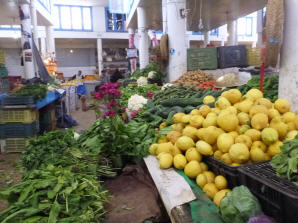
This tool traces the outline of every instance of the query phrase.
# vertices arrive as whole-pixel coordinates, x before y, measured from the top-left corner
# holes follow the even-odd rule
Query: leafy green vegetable
[[[165,76],[165,74],[161,71],[161,67],[158,63],[154,62],[152,62],[144,68],[140,70],[137,70],[131,74],[131,79],[137,79],[142,76],[147,77],[150,71],[154,71],[156,72],[154,76],[155,76],[155,79],[160,79],[160,80],[164,78]]]
[[[35,84],[29,84],[24,86],[15,92],[14,91],[13,95],[18,96],[31,96],[35,99],[37,100],[45,98],[47,91],[47,85]]]
[[[291,140],[287,140],[282,143],[284,144],[280,147],[281,149],[281,153],[277,155],[274,156],[270,163],[272,167],[276,170],[277,175],[283,178],[286,178],[291,181],[297,185],[298,185],[298,136],[296,136],[295,139]]]

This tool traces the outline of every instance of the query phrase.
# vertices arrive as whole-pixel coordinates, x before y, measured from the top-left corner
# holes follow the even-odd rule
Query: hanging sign
[[[136,58],[137,56],[137,49],[127,49],[127,57],[130,58]]]

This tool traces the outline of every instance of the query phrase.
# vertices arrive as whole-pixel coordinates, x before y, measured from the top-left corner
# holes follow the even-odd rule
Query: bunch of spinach
[[[292,140],[288,140],[284,141],[282,146],[280,147],[281,149],[281,153],[277,155],[275,155],[270,163],[272,167],[276,170],[277,175],[283,178],[286,178],[291,181],[295,184],[298,185],[298,135]]]
[[[144,68],[143,69],[137,70],[131,74],[131,79],[137,79],[142,76],[147,77],[150,71],[154,71],[155,73],[155,79],[159,79],[160,80],[164,78],[165,77],[165,73],[163,73],[161,69],[161,65],[156,62],[152,62]]]
[[[27,84],[15,92],[14,91],[13,95],[18,96],[32,96],[35,100],[39,100],[45,98],[47,91],[47,85],[37,84]]]

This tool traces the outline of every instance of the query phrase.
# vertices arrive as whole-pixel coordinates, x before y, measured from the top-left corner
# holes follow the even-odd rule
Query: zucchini
[[[173,117],[176,113],[175,111],[171,111],[168,116],[166,121],[165,121],[167,125],[169,125],[173,124],[173,119],[172,121]]]
[[[171,107],[170,110],[170,111],[174,111],[176,113],[184,113],[185,111],[185,109],[179,106],[173,106],[175,107]]]
[[[196,108],[192,106],[188,106],[186,107],[185,108],[185,113],[187,114],[189,113],[194,109]]]
[[[170,99],[162,100],[161,105],[166,106],[178,106],[185,107],[189,105],[197,106],[203,102],[203,99],[199,98],[174,98]]]

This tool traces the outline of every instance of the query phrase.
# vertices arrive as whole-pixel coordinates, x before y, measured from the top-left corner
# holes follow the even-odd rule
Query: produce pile
[[[42,99],[45,98],[47,91],[47,85],[37,84],[29,84],[22,87],[13,93],[12,95],[17,96],[31,96],[36,100]]]
[[[158,63],[154,62],[152,63],[151,63],[144,68],[140,70],[137,70],[131,74],[130,79],[134,79],[136,80],[140,78],[141,77],[145,77],[154,80],[162,80],[165,76],[165,74],[161,71],[161,67]],[[149,74],[150,72],[150,76]]]
[[[172,82],[172,84],[177,84],[190,85],[194,85],[201,84],[205,82],[213,80],[213,78],[207,75],[201,70],[196,70],[194,71],[189,71],[178,78],[176,81]]]

